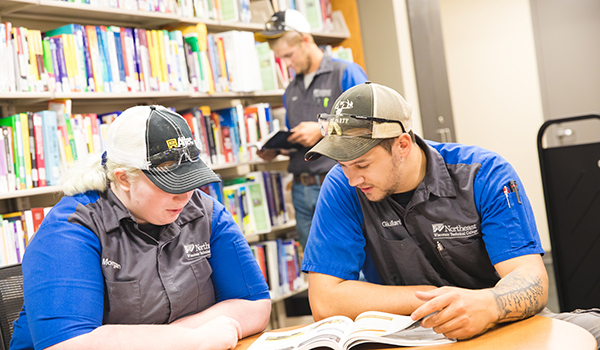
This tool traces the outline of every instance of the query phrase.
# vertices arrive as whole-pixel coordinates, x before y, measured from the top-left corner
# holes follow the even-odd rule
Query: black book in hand
[[[293,133],[289,131],[281,131],[273,131],[256,143],[258,150],[267,149],[284,149],[293,151],[294,150],[302,148],[302,145],[297,143],[291,143],[286,139]]]

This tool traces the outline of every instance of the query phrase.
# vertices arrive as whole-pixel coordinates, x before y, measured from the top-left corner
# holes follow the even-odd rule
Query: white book
[[[23,213],[25,218],[26,236],[26,245],[28,245],[31,241],[33,237],[35,234],[34,228],[32,211],[30,210],[24,210]]]
[[[8,259],[5,242],[5,237],[4,239],[5,233],[5,226],[4,221],[0,221],[0,266],[3,266],[8,265]]]
[[[268,283],[270,295],[271,299],[276,298],[282,294],[279,287],[280,283],[279,274],[279,256],[277,242],[272,240],[264,242],[263,241],[265,249],[265,257],[267,265]]]

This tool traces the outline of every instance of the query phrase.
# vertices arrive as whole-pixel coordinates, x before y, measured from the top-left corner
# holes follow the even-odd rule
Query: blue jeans
[[[296,225],[296,229],[298,236],[298,240],[304,250],[310,230],[312,219],[315,209],[320,189],[320,185],[305,186],[298,182],[294,181],[292,185],[292,200],[295,211]]]

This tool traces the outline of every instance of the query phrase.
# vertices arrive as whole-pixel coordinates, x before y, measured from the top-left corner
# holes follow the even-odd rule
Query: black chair
[[[0,345],[0,350],[8,350],[13,330],[13,322],[18,318],[19,314],[22,309],[24,301],[23,296],[23,280],[21,264],[17,264],[0,267],[0,336],[1,340]]]
[[[545,130],[551,125],[561,123],[584,123],[600,119],[600,115],[586,115],[547,121],[543,124],[538,133],[538,150],[551,245],[554,270],[559,304],[561,311],[571,311],[575,309],[586,309],[600,306],[600,142],[591,141],[583,144],[564,145],[555,147],[545,147],[543,143]]]

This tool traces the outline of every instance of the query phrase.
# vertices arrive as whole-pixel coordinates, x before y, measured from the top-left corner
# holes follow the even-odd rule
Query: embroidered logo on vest
[[[198,257],[205,257],[209,258],[211,255],[209,242],[204,242],[206,243],[200,244],[192,243],[184,245],[184,248],[187,258],[190,259]]]
[[[393,227],[397,226],[402,225],[402,223],[400,219],[397,220],[383,221],[381,223],[383,227]]]
[[[105,266],[109,266],[113,268],[114,269],[120,269],[122,268],[121,265],[113,261],[108,259],[109,258],[103,258],[102,261],[102,265]]]
[[[453,226],[442,223],[432,224],[432,230],[434,238],[438,239],[451,238],[456,238],[467,237],[475,235],[479,233],[478,224],[464,225],[455,225]]]

